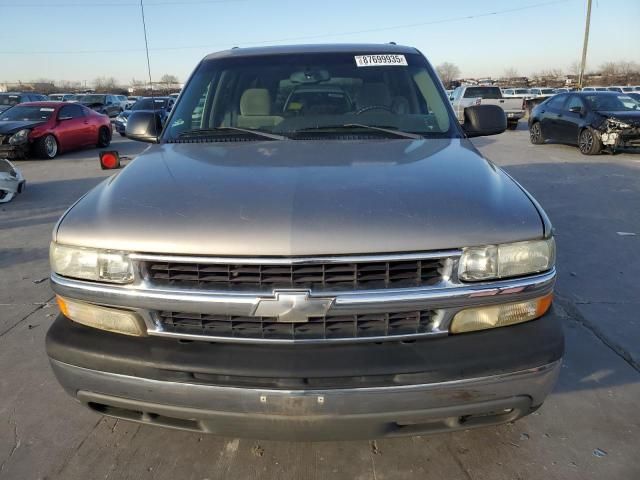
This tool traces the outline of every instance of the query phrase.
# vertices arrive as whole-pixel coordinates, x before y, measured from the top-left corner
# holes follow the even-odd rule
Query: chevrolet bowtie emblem
[[[328,312],[335,298],[326,298],[310,297],[308,292],[279,292],[275,291],[274,298],[261,298],[258,303],[253,313],[254,316],[267,317],[277,317],[278,322],[289,323],[301,323],[308,322],[310,317],[322,317]]]

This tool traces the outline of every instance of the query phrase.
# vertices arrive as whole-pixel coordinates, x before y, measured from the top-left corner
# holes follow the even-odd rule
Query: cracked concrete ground
[[[290,443],[221,438],[165,430],[102,417],[79,406],[60,389],[47,365],[43,337],[56,312],[48,282],[47,249],[53,224],[68,205],[107,175],[98,168],[95,149],[68,155],[49,162],[28,161],[18,163],[29,183],[26,193],[0,208],[0,470],[0,479],[216,479],[221,478],[310,479],[537,479],[640,479],[640,460],[637,454],[640,419],[636,400],[640,397],[640,327],[638,319],[640,260],[640,155],[582,157],[575,148],[558,145],[530,146],[523,125],[519,131],[475,140],[484,154],[506,169],[536,196],[548,212],[557,231],[559,281],[556,308],[564,324],[567,340],[567,352],[558,386],[539,412],[511,425],[434,436],[362,442]],[[135,154],[145,146],[118,139],[114,145],[124,154]]]

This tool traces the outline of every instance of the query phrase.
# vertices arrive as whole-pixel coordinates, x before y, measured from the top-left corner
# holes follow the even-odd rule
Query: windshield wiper
[[[191,136],[205,136],[209,134],[213,134],[228,131],[250,134],[260,137],[272,140],[286,140],[287,137],[259,130],[247,129],[229,126],[222,126],[220,127],[201,129],[195,129],[186,131],[179,134],[179,138]]]
[[[323,125],[311,127],[308,127],[292,131],[291,133],[307,132],[310,131],[328,129],[326,130],[337,129],[349,129],[356,128],[373,130],[397,136],[402,138],[419,139],[423,139],[424,137],[418,134],[407,132],[393,128],[388,128],[380,126],[376,126],[354,123],[346,123],[348,124],[328,125]]]

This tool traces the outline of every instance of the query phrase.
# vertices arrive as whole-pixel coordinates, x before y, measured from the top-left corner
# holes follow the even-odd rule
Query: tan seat
[[[271,98],[268,90],[260,88],[252,88],[246,90],[242,95],[240,101],[240,115],[237,116],[236,125],[241,128],[255,128],[272,127],[282,122],[283,117],[279,116],[271,115]]]

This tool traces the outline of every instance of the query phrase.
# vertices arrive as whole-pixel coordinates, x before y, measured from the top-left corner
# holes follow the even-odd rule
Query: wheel
[[[507,124],[507,128],[510,130],[516,130],[518,126],[518,121],[508,121]]]
[[[97,145],[99,148],[103,148],[108,147],[111,141],[111,135],[109,131],[106,127],[101,127],[98,134],[98,141]]]
[[[578,147],[581,153],[585,155],[596,155],[600,153],[602,149],[602,144],[600,138],[589,128],[585,128],[580,132],[578,140]]]
[[[55,158],[58,152],[58,143],[56,139],[53,135],[49,134],[37,140],[34,145],[34,149],[35,153],[38,158],[47,159],[51,159]]]
[[[530,135],[530,140],[532,144],[539,145],[544,143],[544,138],[542,134],[540,123],[537,121],[531,125],[529,129]]]
[[[123,132],[119,132],[120,136],[125,137],[126,137],[126,134]]]

